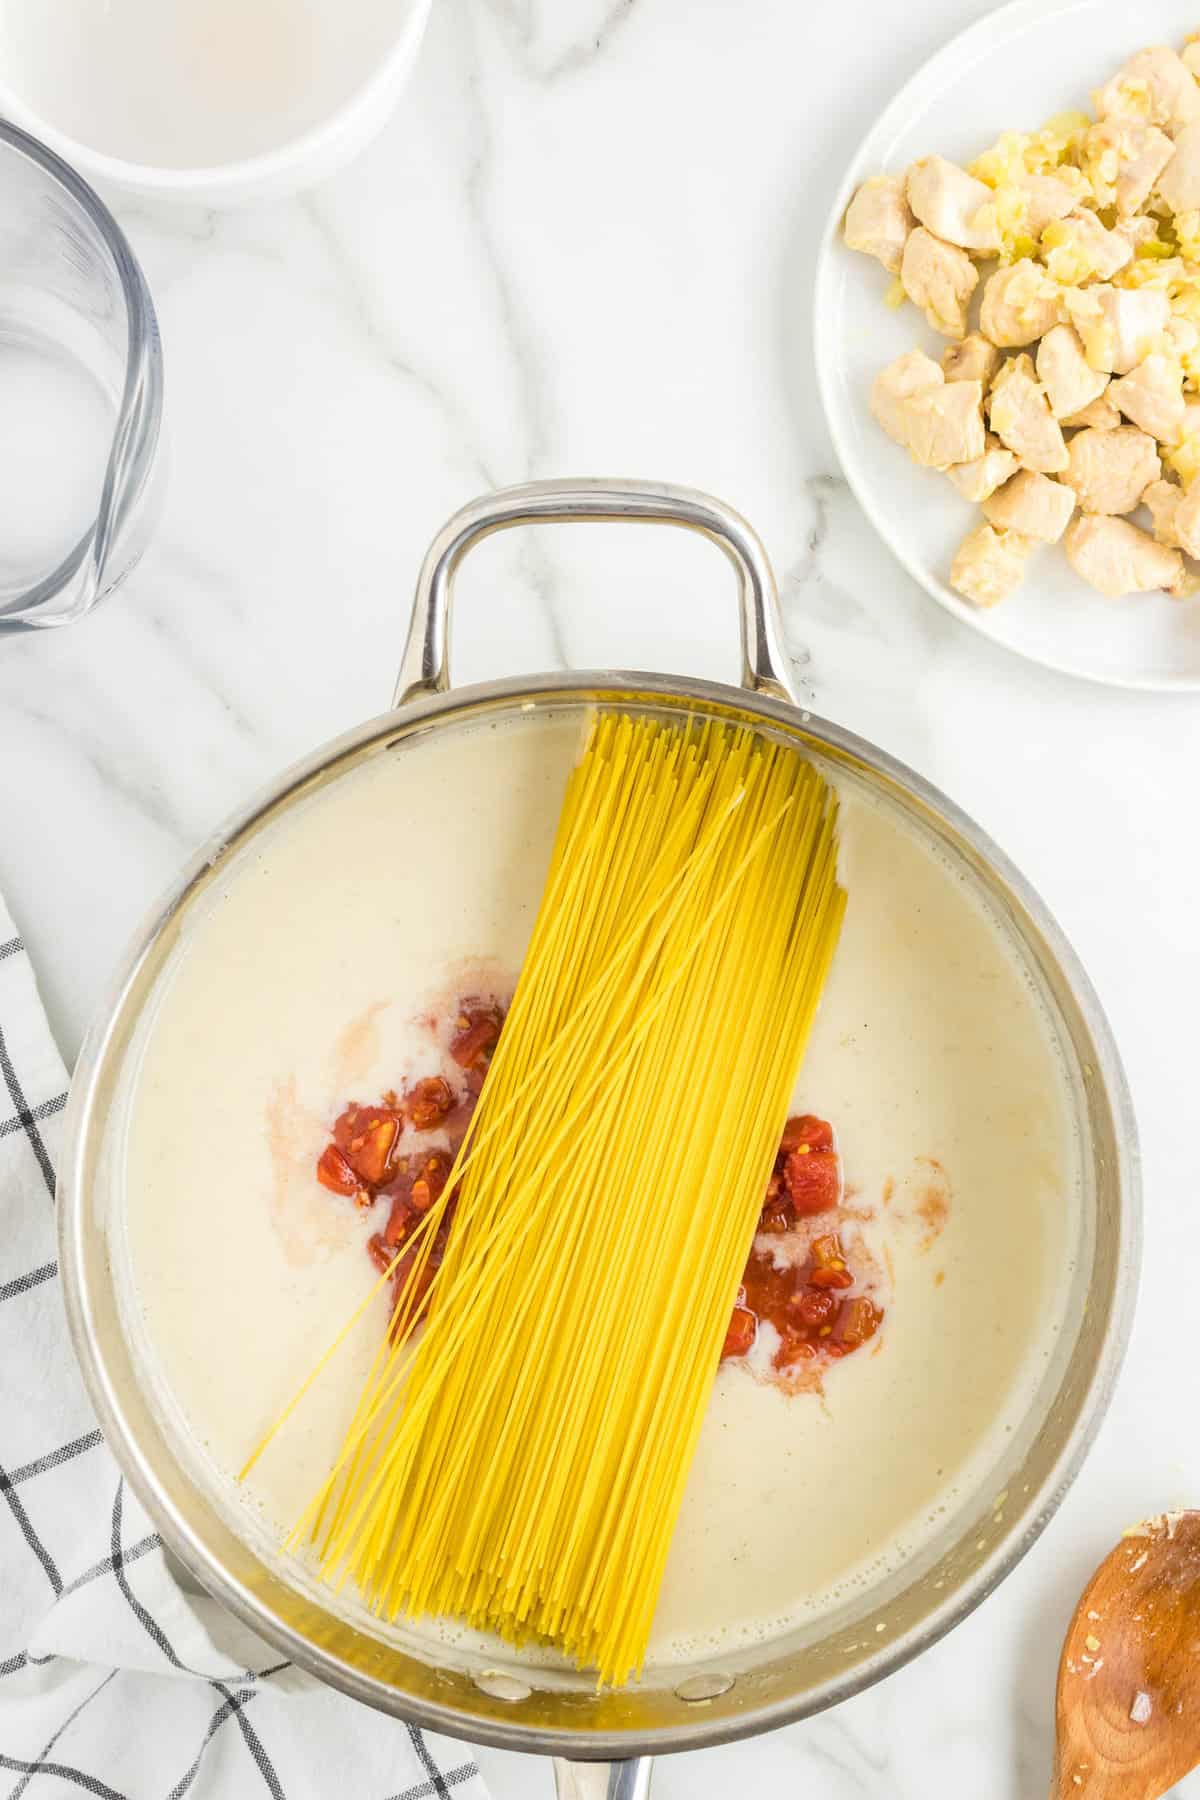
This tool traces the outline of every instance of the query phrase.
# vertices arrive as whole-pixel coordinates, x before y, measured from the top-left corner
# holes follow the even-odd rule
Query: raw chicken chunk
[[[1161,476],[1161,462],[1153,438],[1135,427],[1126,425],[1113,430],[1084,429],[1071,439],[1064,481],[1076,491],[1082,512],[1101,514],[1125,514],[1135,509],[1147,487]]]
[[[917,220],[940,239],[961,248],[985,254],[998,252],[1001,242],[992,190],[952,162],[936,155],[919,160],[907,171],[907,201]]]
[[[1175,141],[1174,154],[1158,179],[1158,192],[1172,213],[1176,213],[1200,208],[1200,121],[1183,127]]]
[[[1099,203],[1115,205],[1119,218],[1129,219],[1142,208],[1174,153],[1173,140],[1155,126],[1127,119],[1110,118],[1089,128],[1083,139],[1081,161]]]
[[[844,222],[844,239],[849,247],[876,258],[892,274],[899,274],[904,246],[915,222],[907,202],[904,177],[877,176],[869,179],[860,186],[850,204]]]
[[[986,389],[1000,364],[1000,352],[979,332],[971,332],[960,342],[950,344],[943,354],[941,364],[946,380],[979,380]]]
[[[1005,364],[994,381],[989,398],[989,418],[992,429],[1005,445],[1014,452],[1025,467],[1049,474],[1068,468],[1069,457],[1060,425],[1052,414],[1046,393],[1035,377],[1033,363],[1029,355],[1021,355]]]
[[[1107,281],[1134,258],[1134,247],[1125,234],[1106,228],[1093,211],[1081,206],[1063,219],[1051,222],[1041,236],[1047,271],[1053,279],[1065,285],[1078,285],[1095,278]]]
[[[1032,544],[1018,533],[998,530],[985,521],[974,528],[964,540],[955,557],[950,574],[950,585],[961,595],[978,608],[990,607],[1006,599],[1020,585]]]
[[[1122,424],[1122,417],[1118,409],[1108,400],[1106,392],[1079,412],[1061,421],[1065,428],[1092,428],[1098,430],[1114,430]]]
[[[982,510],[989,523],[1001,529],[1019,532],[1022,536],[1045,542],[1057,542],[1062,536],[1075,509],[1076,497],[1072,489],[1048,476],[1028,470],[1021,470],[1004,486],[983,502]]]
[[[985,285],[980,316],[980,329],[992,343],[1001,347],[1022,347],[1038,339],[1063,318],[1062,291],[1037,262],[1025,258],[995,272]]]
[[[1077,519],[1067,530],[1064,541],[1067,555],[1077,574],[1108,598],[1169,588],[1183,580],[1184,568],[1180,552],[1157,543],[1149,534],[1122,518],[1087,516]]]
[[[966,334],[968,304],[979,279],[978,270],[965,251],[943,241],[919,225],[909,235],[902,257],[900,278],[906,294],[922,310],[930,327],[946,336],[961,340]]]
[[[1073,327],[1063,324],[1055,326],[1042,338],[1036,353],[1036,372],[1047,393],[1053,413],[1061,420],[1070,418],[1086,409],[1105,392],[1110,377],[1091,368],[1084,354],[1082,342]]]
[[[1103,119],[1113,117],[1159,126],[1173,138],[1187,124],[1200,118],[1200,86],[1180,56],[1165,45],[1140,50],[1128,60],[1112,79],[1093,95],[1098,116]]]
[[[1155,537],[1163,545],[1184,550],[1189,557],[1200,559],[1200,485],[1196,484],[1186,490],[1177,484],[1166,480],[1152,483],[1142,497],[1151,514]]]
[[[945,473],[962,496],[968,501],[977,504],[985,500],[1017,472],[1019,465],[1015,454],[1002,445],[994,435],[988,433],[983,454],[971,461],[951,466]]]
[[[1127,374],[1140,362],[1166,328],[1171,305],[1165,292],[1153,288],[1125,289],[1099,283],[1064,295],[1067,312],[1082,341],[1087,359],[1093,368],[1108,373]]]
[[[1185,417],[1181,367],[1172,359],[1152,352],[1131,373],[1110,383],[1107,396],[1132,423],[1163,443],[1176,444],[1182,435]]]
[[[946,383],[940,366],[918,350],[897,359],[877,376],[871,395],[871,412],[884,429],[922,465],[941,469],[982,456],[986,447],[981,407],[982,384],[965,380]]]

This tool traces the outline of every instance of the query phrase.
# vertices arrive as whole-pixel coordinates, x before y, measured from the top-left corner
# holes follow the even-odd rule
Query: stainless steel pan
[[[864,1688],[923,1650],[975,1607],[1027,1550],[1052,1514],[1082,1460],[1111,1392],[1126,1338],[1136,1285],[1140,1214],[1135,1130],[1126,1085],[1107,1024],[1084,972],[1040,900],[986,836],[936,790],[873,746],[797,707],[781,647],[777,595],[764,548],[743,520],[719,502],[689,490],[629,482],[545,483],[494,494],[465,508],[438,534],[422,570],[393,710],[346,735],[292,770],[195,857],[140,935],[102,1016],[87,1038],[73,1083],[59,1213],[63,1282],[73,1340],[106,1437],[165,1540],[203,1585],[297,1664],[363,1702],[434,1729],[497,1746],[552,1755],[562,1800],[645,1800],[653,1754],[696,1748],[764,1731],[821,1710]],[[233,850],[307,794],[374,754],[402,754],[407,740],[463,722],[587,706],[598,700],[698,709],[781,733],[870,783],[936,839],[1009,927],[1054,1016],[1068,1057],[1086,1156],[1084,1219],[1069,1317],[1035,1403],[985,1491],[963,1506],[925,1556],[818,1627],[624,1691],[598,1695],[581,1682],[542,1677],[519,1664],[441,1663],[347,1622],[247,1543],[183,1466],[152,1405],[121,1324],[106,1238],[121,1193],[105,1131],[135,1027],[189,909]],[[743,686],[614,671],[557,673],[451,689],[448,637],[455,572],[470,547],[489,533],[519,524],[581,520],[642,521],[685,526],[715,542],[734,566],[740,602]]]

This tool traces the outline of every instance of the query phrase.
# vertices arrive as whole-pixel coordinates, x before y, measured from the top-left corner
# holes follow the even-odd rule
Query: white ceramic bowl
[[[388,120],[416,61],[433,0],[397,0],[395,29],[386,52],[352,93],[303,131],[242,159],[192,166],[158,166],[104,153],[59,127],[45,98],[35,107],[11,80],[11,62],[0,64],[0,115],[29,131],[90,180],[140,194],[185,200],[206,205],[236,205],[267,200],[313,185],[349,161],[367,145]]]
[[[950,40],[901,90],[864,139],[839,189],[821,244],[816,272],[815,353],[822,400],[841,465],[862,507],[904,567],[947,610],[988,637],[1032,661],[1106,684],[1160,690],[1200,690],[1200,595],[1182,603],[1157,594],[1107,601],[1076,577],[1059,545],[1037,551],[1020,592],[991,610],[977,611],[950,588],[947,579],[955,548],[980,513],[959,497],[945,477],[915,465],[870,417],[868,401],[873,377],[894,357],[919,345],[939,359],[947,341],[931,331],[911,304],[892,312],[883,302],[890,279],[875,261],[845,248],[840,223],[854,188],[869,174],[900,171],[919,156],[937,152],[964,163],[974,158],[1005,129],[1035,129],[1056,113],[1089,105],[1089,96],[1134,50],[1161,42],[1178,46],[1200,22],[1195,0],[1047,0],[1014,0]]]

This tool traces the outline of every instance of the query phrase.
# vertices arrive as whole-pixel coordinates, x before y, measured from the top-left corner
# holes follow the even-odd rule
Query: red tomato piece
[[[426,1159],[413,1183],[411,1193],[411,1204],[420,1214],[428,1211],[442,1195],[450,1169],[450,1159],[443,1153],[438,1152]]]
[[[395,1255],[395,1251],[380,1234],[375,1234],[368,1241],[367,1249],[372,1261],[382,1274],[387,1272]]]
[[[844,1353],[849,1353],[874,1336],[882,1319],[882,1313],[867,1296],[859,1295],[842,1303],[836,1334]]]
[[[780,1370],[798,1361],[813,1359],[817,1354],[815,1346],[806,1339],[793,1333],[787,1332],[782,1335],[780,1345],[773,1359],[773,1366]]]
[[[495,1009],[468,1011],[460,1015],[459,1029],[450,1046],[451,1055],[459,1066],[465,1069],[477,1068],[485,1064],[499,1037],[501,1021]]]
[[[840,1303],[832,1292],[818,1289],[801,1292],[794,1297],[790,1305],[802,1325],[813,1330],[831,1327],[837,1315]]]
[[[721,1355],[722,1360],[745,1355],[753,1345],[757,1334],[757,1320],[753,1312],[738,1305],[733,1312]]]
[[[781,1141],[781,1151],[789,1154],[804,1146],[813,1151],[832,1151],[834,1139],[832,1126],[824,1120],[808,1114],[791,1117],[787,1122]]]
[[[396,1194],[382,1236],[383,1243],[389,1247],[398,1246],[408,1234],[417,1214],[404,1194]]]
[[[347,1196],[357,1195],[360,1183],[345,1157],[335,1144],[329,1144],[323,1152],[316,1165],[317,1180],[332,1192]]]
[[[806,1150],[802,1147],[787,1156],[784,1166],[784,1178],[789,1198],[797,1217],[812,1216],[832,1209],[838,1205],[841,1193],[839,1158],[831,1151]]]
[[[415,1130],[427,1130],[435,1128],[454,1107],[454,1095],[448,1082],[441,1076],[421,1078],[405,1095],[402,1107]]]
[[[394,1115],[381,1110],[353,1107],[342,1114],[335,1125],[335,1141],[342,1154],[363,1184],[377,1186],[386,1179],[391,1154],[398,1132],[399,1122]]]

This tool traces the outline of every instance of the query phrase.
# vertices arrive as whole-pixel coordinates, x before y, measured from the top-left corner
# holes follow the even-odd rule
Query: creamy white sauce
[[[566,773],[579,747],[578,721],[532,719],[425,740],[373,760],[259,835],[198,904],[146,1021],[124,1115],[123,1196],[112,1241],[128,1319],[158,1401],[181,1443],[256,1537],[281,1538],[329,1467],[385,1323],[379,1297],[240,1491],[232,1476],[374,1281],[363,1244],[374,1223],[316,1184],[312,1169],[337,1111],[429,1069],[433,1044],[421,1010],[516,972],[536,908]],[[828,1372],[822,1393],[785,1394],[767,1381],[769,1333],[748,1360],[719,1372],[673,1544],[651,1644],[650,1665],[672,1666],[721,1647],[738,1648],[817,1618],[906,1561],[978,1487],[1026,1409],[1055,1342],[1078,1231],[1080,1162],[1070,1087],[1046,1009],[1005,935],[955,868],[889,807],[843,783],[842,868],[850,899],[842,939],[797,1091],[798,1104],[833,1120],[865,1243],[881,1266],[886,1319],[876,1342]]]

